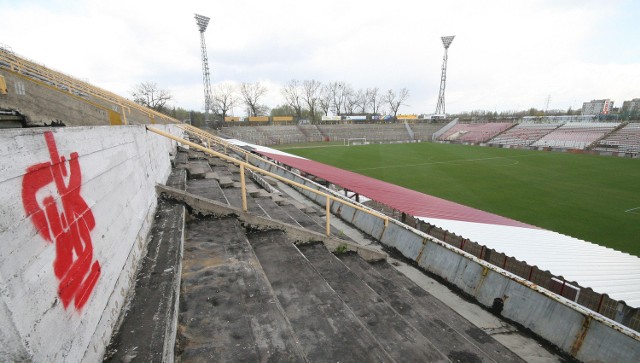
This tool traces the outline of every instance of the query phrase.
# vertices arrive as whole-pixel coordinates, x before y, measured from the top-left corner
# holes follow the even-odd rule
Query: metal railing
[[[331,202],[334,201],[384,220],[385,229],[388,225],[389,217],[385,215],[362,207],[327,193],[312,188],[300,183],[291,180],[253,165],[248,162],[248,157],[254,157],[259,159],[264,162],[265,160],[242,149],[234,145],[226,144],[220,139],[190,125],[182,124],[179,127],[198,136],[227,148],[231,148],[245,155],[245,161],[237,159],[190,141],[184,139],[150,126],[146,126],[147,130],[168,138],[189,147],[238,165],[240,169],[240,176],[242,203],[242,211],[248,212],[245,173],[245,169],[270,177],[292,186],[308,191],[325,198],[326,218],[326,235],[330,237],[330,226]],[[270,162],[269,163],[276,166],[278,165]]]

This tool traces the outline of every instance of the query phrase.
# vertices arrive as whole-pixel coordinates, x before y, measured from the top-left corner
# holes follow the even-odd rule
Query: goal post
[[[367,142],[366,137],[362,137],[358,138],[349,138],[343,139],[344,141],[344,145],[346,146],[363,145],[367,145]]]

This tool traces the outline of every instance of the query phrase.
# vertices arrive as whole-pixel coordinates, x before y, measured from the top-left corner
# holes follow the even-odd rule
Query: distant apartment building
[[[635,98],[631,100],[623,102],[622,110],[621,110],[623,114],[640,114],[640,98]]]
[[[589,102],[584,102],[582,108],[581,115],[605,115],[610,114],[613,109],[614,102],[609,99],[604,99],[600,100],[593,100]]]

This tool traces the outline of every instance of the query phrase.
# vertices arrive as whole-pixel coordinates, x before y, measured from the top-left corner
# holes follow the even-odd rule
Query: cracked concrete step
[[[386,262],[369,264],[357,256],[350,254],[337,255],[346,266],[384,299],[401,315],[409,321],[441,351],[453,360],[483,362],[523,362],[523,360],[486,333],[465,319],[439,300],[418,286]]]
[[[274,186],[274,187],[278,185],[278,181],[275,179],[269,176],[263,175],[262,177],[269,185]]]
[[[170,174],[166,183],[166,185],[180,190],[186,190],[186,181],[187,173],[185,169],[180,169],[174,168]]]
[[[204,179],[207,173],[212,171],[210,166],[206,161],[194,160],[190,160],[186,168],[188,173],[188,177],[191,179]]]
[[[450,360],[433,343],[392,308],[384,299],[368,286],[344,264],[321,244],[312,244],[298,247],[314,268],[336,292],[354,314],[358,316],[362,323],[395,361],[418,362],[444,362]],[[356,254],[354,258],[360,258]]]
[[[304,352],[309,361],[335,362],[342,361],[365,362],[388,362],[393,360],[355,315],[318,273],[311,268],[308,261],[281,231],[269,231],[248,235],[249,240],[293,329]]]
[[[271,196],[271,199],[277,204],[281,206],[290,204],[289,200],[286,199],[279,195],[274,194],[274,195]]]
[[[325,227],[324,223],[316,220],[291,204],[286,205],[282,205],[281,208],[287,212],[299,225],[305,228],[321,233],[325,233]]]
[[[213,179],[200,179],[196,180],[187,180],[186,191],[190,193],[194,194],[216,201],[229,205],[230,204],[224,193],[219,186],[219,184]]]
[[[223,176],[218,179],[219,184],[221,188],[233,188],[234,186],[234,182],[231,177],[227,176]]]
[[[188,163],[188,154],[186,150],[187,149],[178,148],[178,151],[173,162],[174,167],[177,168],[185,168],[187,163]]]
[[[179,297],[179,292],[182,240],[185,215],[185,207],[178,203],[159,199],[153,226],[150,232],[151,239],[148,244],[147,254],[142,261],[142,266],[136,277],[133,298],[128,304],[129,308],[118,331],[113,336],[104,362],[123,362],[138,357],[145,361],[159,362],[173,360],[177,301]]]
[[[207,218],[194,220],[187,224],[184,253],[177,351],[177,361],[186,362],[196,361],[200,362],[279,361],[302,362],[306,359],[265,275],[246,238],[244,229],[236,219],[229,218],[217,220]]]
[[[205,174],[205,179],[214,179],[219,180],[220,178],[219,174],[216,172],[209,172]]]
[[[289,215],[286,211],[278,206],[274,201],[266,198],[256,200],[256,202],[269,218],[293,225],[299,225],[294,218]]]

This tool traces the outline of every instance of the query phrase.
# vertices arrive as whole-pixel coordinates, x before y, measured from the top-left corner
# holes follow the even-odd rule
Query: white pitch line
[[[629,209],[625,211],[625,213],[638,214],[640,214],[640,213],[632,212],[632,211],[640,209],[640,207],[636,207],[636,208]]]

